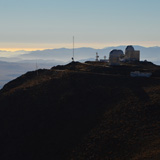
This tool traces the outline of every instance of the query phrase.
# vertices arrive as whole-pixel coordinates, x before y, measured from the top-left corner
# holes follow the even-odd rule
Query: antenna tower
[[[73,55],[72,60],[74,63],[74,35],[73,38]]]
[[[98,57],[98,52],[96,52],[96,61],[98,61],[99,55]]]

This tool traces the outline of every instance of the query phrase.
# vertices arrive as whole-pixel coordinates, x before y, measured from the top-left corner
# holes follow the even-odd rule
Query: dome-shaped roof
[[[110,52],[110,56],[119,57],[124,55],[123,51],[121,50],[117,50],[115,49]]]
[[[131,46],[127,46],[126,48],[126,51],[134,51],[134,47],[130,45]]]

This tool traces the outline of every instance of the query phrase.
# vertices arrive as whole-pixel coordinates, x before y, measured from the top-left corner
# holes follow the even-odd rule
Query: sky
[[[0,0],[0,50],[31,50],[53,48],[72,48],[72,43],[73,35],[75,38],[75,47],[85,47],[102,48],[110,46],[129,45],[131,44],[136,45],[140,45],[148,47],[151,46],[160,46],[160,8],[159,10],[160,0]]]

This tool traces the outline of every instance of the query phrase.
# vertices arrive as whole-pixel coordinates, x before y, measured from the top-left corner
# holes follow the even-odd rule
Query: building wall
[[[109,64],[112,65],[120,65],[120,62],[119,57],[112,57],[112,55],[109,59]]]
[[[135,51],[135,59],[138,61],[140,61],[140,51]]]
[[[125,55],[125,59],[128,60],[132,61],[133,60],[139,61],[140,59],[140,51],[126,51]]]

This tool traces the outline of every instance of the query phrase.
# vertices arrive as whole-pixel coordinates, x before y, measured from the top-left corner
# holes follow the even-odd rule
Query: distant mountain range
[[[62,48],[58,49],[51,49],[32,51],[24,51],[10,52],[0,51],[0,59],[1,61],[12,62],[20,62],[25,60],[29,61],[31,60],[45,61],[45,63],[49,61],[50,62],[54,61],[69,62],[71,61],[72,53],[72,49]],[[111,50],[116,49],[120,49],[124,51],[125,51],[126,46],[118,46],[116,47],[109,47],[101,49],[87,48],[76,48],[75,51],[75,60],[79,61],[84,60],[91,59],[95,59],[96,52],[98,52],[101,60],[105,56],[109,57],[109,54]],[[160,47],[150,47],[134,46],[135,50],[140,50],[141,52],[141,60],[145,60],[146,59],[149,61],[151,61],[157,64],[160,64]],[[7,55],[11,55],[10,57]],[[4,55],[6,54],[7,56]]]
[[[24,59],[36,59],[51,60],[51,59],[68,62],[71,61],[72,53],[72,49],[60,48],[62,49],[51,49],[40,51],[33,51],[29,53],[25,54],[19,56],[19,58]],[[102,49],[84,48],[79,48],[75,49],[75,60],[80,61],[83,59],[83,60],[92,59],[94,58],[95,59],[96,52],[98,52],[101,60],[105,56],[109,57],[109,54],[111,50],[116,49],[120,49],[124,51],[125,51],[126,46],[119,46],[117,47],[109,47]],[[140,50],[141,52],[141,60],[145,60],[151,61],[157,64],[160,64],[160,47],[150,47],[148,48],[140,46],[134,46],[135,50]]]
[[[38,64],[39,68],[49,68],[56,65],[61,64],[65,64],[71,61],[73,51],[70,49],[65,48],[62,48],[58,49],[51,49],[32,51],[18,51],[14,52],[4,51],[0,51],[0,88],[7,82],[13,79],[30,70],[35,70],[36,68],[36,63]],[[96,52],[98,52],[101,60],[105,55],[108,59],[110,51],[114,49],[120,49],[124,51],[125,51],[126,46],[119,46],[117,47],[109,47],[101,49],[87,48],[76,48],[75,51],[75,61],[79,61],[83,62],[89,60],[95,60]],[[146,60],[151,61],[156,64],[160,66],[160,47],[148,47],[148,48],[140,46],[134,46],[135,50],[140,50],[141,54],[141,60]]]

